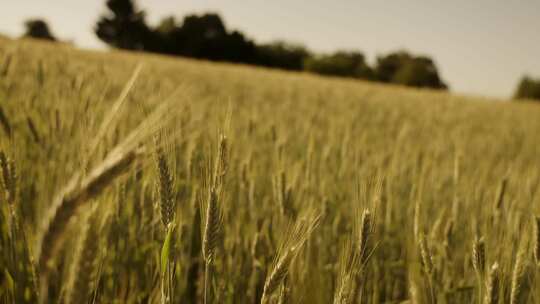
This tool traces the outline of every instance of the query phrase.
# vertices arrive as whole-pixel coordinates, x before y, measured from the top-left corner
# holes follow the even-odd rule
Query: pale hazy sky
[[[454,92],[499,97],[510,96],[523,73],[540,78],[540,0],[447,0],[396,0],[392,1],[360,0],[313,0],[309,1],[289,0],[191,0],[138,0],[138,6],[146,10],[149,23],[154,24],[163,16],[174,15],[181,19],[186,13],[219,12],[229,29],[239,29],[249,37],[259,42],[281,39],[302,43],[314,51],[325,52],[340,49],[358,49],[366,54],[370,62],[374,61],[376,55],[399,49],[406,49],[416,54],[425,54],[434,58],[444,79]],[[105,0],[0,0],[0,33],[16,36],[23,31],[22,21],[30,17],[42,17],[48,21],[53,31],[59,38],[73,40],[77,46],[85,48],[105,48],[93,33],[92,29],[99,15],[105,11]]]

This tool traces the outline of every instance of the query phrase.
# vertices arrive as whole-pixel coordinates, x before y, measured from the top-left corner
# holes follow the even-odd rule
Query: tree
[[[95,28],[95,32],[99,39],[112,46],[117,48],[135,50],[145,50],[152,51],[160,49],[156,44],[157,38],[145,23],[145,12],[137,9],[131,0],[108,0],[106,4],[110,12],[99,19]]]
[[[426,57],[417,57],[407,61],[399,68],[392,78],[392,82],[398,84],[416,87],[423,87],[441,89],[447,89],[447,86],[441,81],[436,68],[432,60]]]
[[[28,37],[53,41],[57,40],[51,32],[48,25],[44,20],[40,19],[31,19],[27,21],[26,20],[25,24],[25,30],[24,37]]]
[[[514,96],[517,99],[535,99],[540,100],[540,79],[533,79],[528,76],[524,76],[519,83]]]
[[[303,45],[289,43],[282,41],[277,41],[267,44],[261,45],[257,47],[257,63],[263,66],[279,68],[290,70],[302,70],[303,68],[304,62],[310,54],[308,50]]]
[[[312,56],[306,59],[304,66],[305,70],[324,75],[332,75],[346,77],[350,77],[368,79],[373,79],[373,72],[366,62],[363,54],[359,52],[352,52],[340,51],[330,55]]]
[[[223,60],[234,62],[240,62],[252,64],[256,64],[256,54],[257,49],[255,43],[247,39],[240,31],[234,31],[224,37],[221,43],[222,47]]]
[[[394,76],[398,71],[404,64],[406,62],[411,60],[411,56],[406,52],[402,51],[391,53],[385,56],[381,56],[377,57],[377,61],[376,65],[375,70],[376,77],[378,81],[390,83],[393,80]]]
[[[173,31],[171,38],[173,39],[174,47],[174,52],[181,55],[198,58],[205,58],[215,60],[221,60],[220,48],[219,44],[227,34],[225,26],[220,17],[215,14],[205,14],[200,16],[194,15],[189,15],[184,18],[182,26]]]
[[[387,55],[378,57],[375,69],[375,76],[378,81],[416,87],[423,87],[439,89],[447,89],[447,85],[442,81],[439,75],[435,64],[432,59],[424,56],[418,56],[416,57],[404,51],[398,51]]]
[[[222,61],[226,61],[250,63],[255,63],[255,44],[247,39],[243,34],[237,31],[228,32],[221,18],[216,14],[210,13],[202,15],[189,15],[184,18],[182,24],[178,25],[173,17],[168,17],[162,20],[156,30],[162,40],[163,52],[168,54]]]

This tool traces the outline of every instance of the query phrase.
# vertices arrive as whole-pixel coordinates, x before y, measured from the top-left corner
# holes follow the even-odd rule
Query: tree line
[[[109,11],[99,19],[95,28],[96,35],[107,44],[120,49],[137,50],[212,60],[234,62],[299,71],[303,70],[320,74],[355,78],[420,87],[447,89],[446,84],[441,80],[434,62],[428,57],[413,55],[403,51],[393,53],[379,57],[374,68],[368,65],[363,54],[359,52],[347,52],[341,51],[326,55],[317,55],[303,46],[280,41],[267,44],[257,44],[239,31],[227,29],[219,15],[211,13],[200,15],[188,15],[180,23],[173,17],[166,17],[155,27],[149,26],[145,20],[145,12],[137,8],[132,0],[108,0],[106,4]]]
[[[98,38],[111,47],[120,49],[133,50],[219,61],[234,62],[295,71],[305,71],[323,75],[355,78],[386,83],[392,83],[407,86],[447,90],[449,88],[441,78],[433,60],[426,56],[417,56],[405,51],[398,51],[379,56],[372,67],[368,64],[363,53],[356,51],[339,51],[329,54],[317,54],[301,45],[280,41],[259,45],[239,31],[227,29],[220,16],[213,13],[198,15],[188,15],[180,22],[173,16],[163,18],[157,26],[151,26],[146,23],[144,10],[139,9],[132,0],[106,0],[107,12],[101,16],[94,27],[94,31]],[[536,80],[525,76],[519,84],[513,97],[517,98],[540,99],[540,79]],[[35,19],[26,22],[26,36],[51,40],[57,40],[43,20]]]

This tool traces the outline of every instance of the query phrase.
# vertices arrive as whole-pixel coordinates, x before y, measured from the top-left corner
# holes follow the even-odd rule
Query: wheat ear
[[[267,303],[272,295],[278,288],[288,274],[289,267],[299,253],[301,248],[305,243],[319,223],[320,217],[319,215],[309,214],[304,217],[298,219],[293,228],[288,229],[290,232],[286,234],[286,238],[279,251],[273,267],[266,279],[263,290],[263,294],[261,298],[261,304]]]
[[[492,266],[489,273],[488,280],[486,287],[486,293],[485,297],[484,304],[498,304],[499,300],[500,279],[499,276],[499,265],[496,261]]]

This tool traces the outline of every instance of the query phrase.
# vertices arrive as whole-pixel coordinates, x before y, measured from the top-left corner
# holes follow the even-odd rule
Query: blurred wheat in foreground
[[[91,53],[35,41],[0,41],[0,303],[402,303],[540,303],[540,216],[538,192],[540,177],[540,106],[526,103],[499,103],[441,93],[233,65],[119,52]]]

